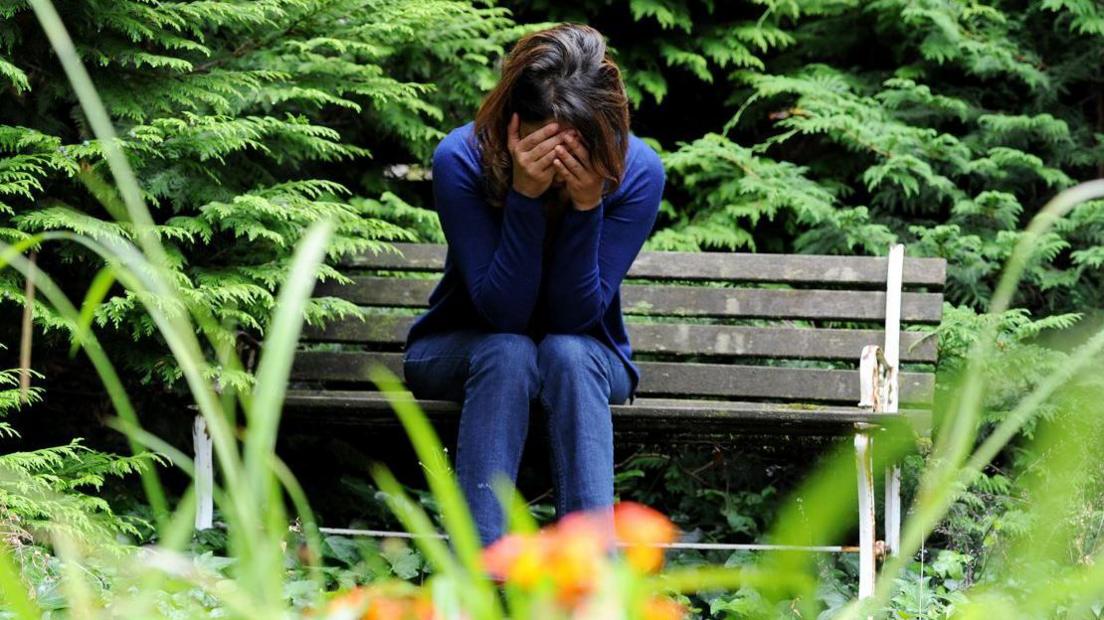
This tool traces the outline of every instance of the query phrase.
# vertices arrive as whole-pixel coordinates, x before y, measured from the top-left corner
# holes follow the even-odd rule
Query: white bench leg
[[[901,508],[901,497],[900,493],[901,477],[901,470],[899,466],[891,465],[886,467],[885,482],[885,512],[884,521],[886,548],[886,555],[898,553],[900,548]]]
[[[199,530],[210,529],[213,524],[213,442],[207,431],[207,425],[202,415],[196,415],[193,427],[193,434],[196,502],[195,528]]]
[[[858,474],[858,498],[860,545],[859,564],[859,599],[873,595],[875,576],[875,533],[876,521],[874,497],[874,484],[872,466],[872,442],[868,433],[860,432],[855,434],[856,463]]]

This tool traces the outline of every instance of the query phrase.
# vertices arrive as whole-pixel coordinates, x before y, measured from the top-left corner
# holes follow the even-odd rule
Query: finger
[[[554,151],[555,147],[563,142],[564,138],[562,133],[557,133],[529,149],[530,158],[534,160],[538,160],[542,158],[548,153]]]
[[[562,176],[564,181],[572,188],[581,182],[572,172],[562,160],[556,157],[553,161],[554,169]]]
[[[517,146],[523,150],[529,150],[541,142],[557,133],[559,127],[556,122],[551,122],[536,130],[520,140]]]
[[[585,167],[576,158],[572,153],[562,146],[556,146],[557,159],[563,162],[568,170],[576,177],[581,179],[587,171]]]
[[[513,113],[508,126],[507,135],[507,144],[508,148],[511,152],[515,151],[519,141],[519,131],[520,123],[517,113]]]
[[[544,170],[552,166],[557,154],[555,148],[550,148],[544,155],[537,159],[532,164],[532,166],[540,170]]]
[[[589,152],[578,137],[574,134],[568,134],[565,139],[564,142],[575,157],[585,168],[590,168]]]

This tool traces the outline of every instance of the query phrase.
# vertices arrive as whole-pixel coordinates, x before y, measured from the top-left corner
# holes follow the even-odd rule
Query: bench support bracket
[[[885,332],[884,354],[887,371],[885,391],[880,412],[888,414],[897,414],[899,410],[900,327],[903,278],[904,246],[897,244],[891,247],[888,259]],[[885,476],[885,504],[884,529],[886,554],[898,553],[900,544],[901,510],[900,481],[901,470],[898,464],[894,463],[887,466]]]
[[[888,464],[885,470],[885,483],[884,544],[876,541],[872,452],[873,440],[868,432],[861,430],[855,435],[856,461],[858,477],[859,528],[860,532],[859,597],[863,598],[873,595],[877,558],[889,553],[896,553],[899,548],[901,513],[900,482],[900,467],[895,463]],[[903,274],[904,246],[899,244],[890,247],[887,270],[885,325],[883,346],[869,345],[863,348],[860,358],[860,407],[870,407],[874,413],[899,414],[899,400],[900,320]]]
[[[195,527],[198,530],[210,529],[213,524],[213,442],[207,430],[206,422],[202,415],[196,415],[193,426],[194,468],[194,481],[196,493],[196,504]]]
[[[873,595],[876,565],[875,543],[876,527],[874,484],[872,458],[872,440],[868,432],[862,431],[855,434],[856,464],[858,475],[859,540],[859,597],[864,598]]]
[[[886,555],[898,553],[900,543],[901,511],[901,497],[900,493],[901,475],[901,468],[896,465],[888,465],[885,471],[885,548]]]

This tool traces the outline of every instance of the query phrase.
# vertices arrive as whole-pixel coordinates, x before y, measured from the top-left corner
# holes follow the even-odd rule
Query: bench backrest
[[[637,396],[855,405],[859,399],[858,362],[863,346],[883,343],[886,306],[887,258],[724,253],[641,252],[622,286],[622,306],[642,378]],[[314,386],[347,389],[374,389],[367,379],[368,364],[379,360],[401,376],[401,350],[409,325],[423,309],[444,265],[446,246],[434,244],[395,244],[402,254],[368,254],[349,260],[344,268],[355,279],[352,285],[320,284],[314,295],[343,297],[364,308],[366,320],[350,319],[306,331],[293,371],[293,381]],[[903,270],[900,401],[913,407],[931,402],[937,353],[935,338],[907,329],[911,325],[935,325],[941,320],[946,263],[941,259],[905,258]]]

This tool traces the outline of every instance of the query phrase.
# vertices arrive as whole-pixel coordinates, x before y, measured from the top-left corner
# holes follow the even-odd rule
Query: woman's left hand
[[[601,202],[603,186],[603,178],[595,172],[590,162],[588,153],[575,132],[566,133],[563,143],[555,147],[556,152],[554,166],[565,183],[575,210],[586,211],[596,208]]]

